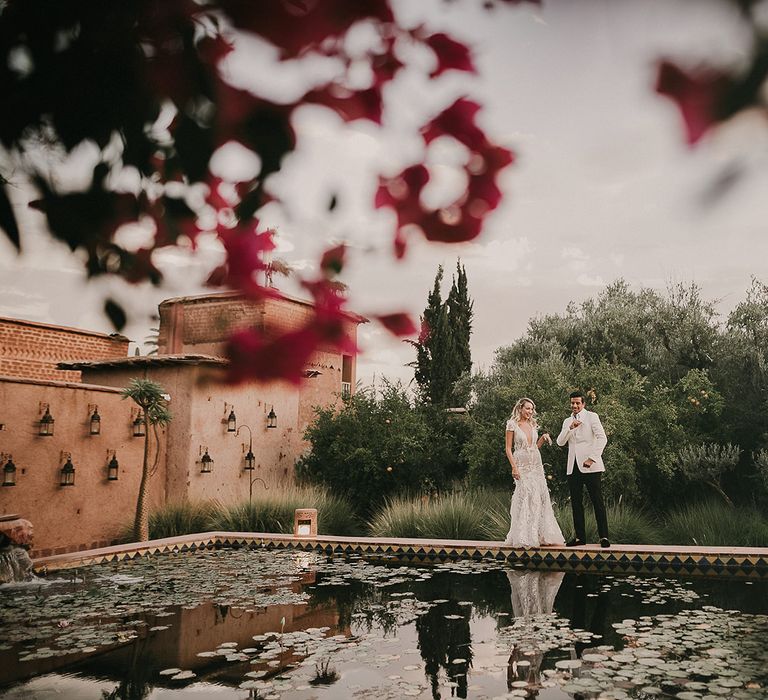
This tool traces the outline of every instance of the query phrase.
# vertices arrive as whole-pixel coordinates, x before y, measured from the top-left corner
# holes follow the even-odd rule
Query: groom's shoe
[[[603,548],[610,548],[611,544],[608,538],[602,537],[604,538],[600,538],[600,547]]]
[[[581,539],[574,537],[566,542],[566,546],[570,547],[583,545],[584,543]]]

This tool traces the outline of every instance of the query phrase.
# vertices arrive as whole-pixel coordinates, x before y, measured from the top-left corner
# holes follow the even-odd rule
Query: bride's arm
[[[512,449],[514,442],[514,431],[507,430],[505,434],[505,449],[506,455],[511,466],[512,474],[514,479],[520,479],[520,474],[516,462],[513,455]]]

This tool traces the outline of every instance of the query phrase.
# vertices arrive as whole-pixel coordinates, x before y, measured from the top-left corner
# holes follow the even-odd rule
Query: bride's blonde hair
[[[535,403],[529,397],[521,397],[516,403],[513,408],[511,418],[513,420],[517,423],[521,417],[523,408],[526,403],[530,403],[534,409],[530,419],[530,422],[534,428],[539,427],[535,416],[537,416]]]

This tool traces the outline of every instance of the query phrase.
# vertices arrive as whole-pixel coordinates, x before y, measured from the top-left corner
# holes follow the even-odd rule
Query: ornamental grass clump
[[[330,493],[327,489],[313,486],[287,486],[282,488],[272,487],[268,490],[260,489],[250,502],[246,501],[231,505],[222,505],[213,520],[213,529],[227,531],[289,533],[293,531],[294,511],[299,508],[315,508],[318,512],[318,534],[342,535],[353,534],[359,531],[360,527],[350,502],[343,497]]]
[[[679,510],[666,515],[663,532],[665,544],[712,546],[768,546],[768,520],[756,509],[749,507],[731,507],[720,501],[705,501],[687,505]]]
[[[290,533],[293,525],[293,511],[289,511],[288,507],[274,498],[255,498],[250,502],[246,501],[228,505],[221,505],[219,511],[213,519],[213,530],[232,532],[249,532]]]
[[[427,506],[424,500],[419,497],[397,496],[387,499],[381,508],[375,512],[368,524],[369,535],[373,537],[388,537],[413,538],[421,536],[420,526]]]
[[[210,531],[212,521],[217,512],[218,507],[213,501],[189,501],[178,503],[171,503],[149,514],[149,539],[157,539]],[[131,539],[128,535],[125,539]]]
[[[510,495],[506,492],[500,492],[486,491],[485,526],[485,539],[493,541],[502,541],[505,539],[510,527]]]
[[[606,509],[610,542],[617,544],[660,544],[663,540],[662,529],[657,520],[643,509],[622,502],[607,505]],[[555,507],[555,514],[566,541],[574,536],[574,531],[570,503],[566,503]],[[595,543],[599,540],[596,523],[592,510],[587,506],[585,510],[585,521],[587,542]]]
[[[465,540],[485,540],[487,536],[487,515],[482,505],[486,498],[473,492],[447,494],[431,500],[426,509],[420,525],[421,536],[427,538]]]

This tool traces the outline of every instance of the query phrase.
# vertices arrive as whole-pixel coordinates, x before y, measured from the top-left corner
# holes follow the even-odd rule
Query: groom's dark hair
[[[585,399],[584,393],[578,390],[576,391],[571,392],[569,398],[581,398],[583,402]]]

